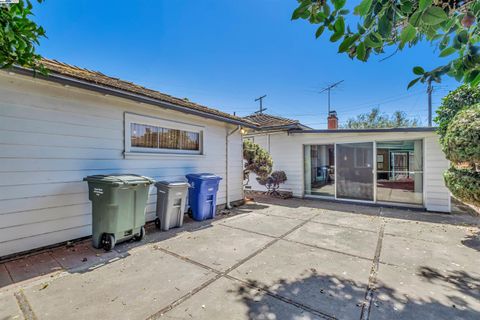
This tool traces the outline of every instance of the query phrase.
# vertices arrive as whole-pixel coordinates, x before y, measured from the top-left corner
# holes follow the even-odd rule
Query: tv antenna
[[[325,88],[318,92],[319,94],[325,92],[329,93],[328,94],[328,113],[330,114],[331,109],[331,105],[330,104],[331,98],[330,94],[331,90],[338,86],[341,83],[345,81],[343,80],[342,80],[335,83],[331,84]]]
[[[263,111],[267,110],[267,108],[263,108],[263,99],[267,96],[266,94],[256,99],[255,100],[255,101],[259,101],[260,107],[259,111],[254,112],[256,113],[263,114]]]

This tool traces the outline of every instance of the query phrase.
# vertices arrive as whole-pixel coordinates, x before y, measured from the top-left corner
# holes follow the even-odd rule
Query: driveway
[[[211,221],[186,223],[184,228],[161,233],[152,228],[143,242],[119,245],[114,252],[106,253],[92,250],[88,242],[50,250],[0,265],[0,319],[357,319],[480,319],[480,246],[478,218],[460,215],[449,215],[298,199],[282,200],[264,198],[236,209],[230,214]]]

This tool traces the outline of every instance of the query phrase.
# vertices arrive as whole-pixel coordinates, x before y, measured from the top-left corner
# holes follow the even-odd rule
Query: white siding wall
[[[440,145],[438,136],[436,134],[432,134],[424,138],[425,157],[424,161],[426,165],[424,172],[424,186],[426,190],[425,197],[425,205],[427,209],[432,211],[449,212],[451,211],[451,204],[450,193],[444,182],[443,174],[449,166],[449,162],[445,157]]]
[[[433,132],[409,132],[363,133],[340,133],[319,133],[297,134],[278,133],[270,135],[269,142],[270,152],[274,162],[274,170],[282,170],[286,172],[288,180],[281,188],[292,192],[294,196],[301,197],[304,195],[303,160],[303,145],[316,144],[329,144],[355,142],[405,140],[423,139],[424,143],[424,204],[427,210],[433,211],[450,212],[450,193],[444,184],[443,173],[448,167],[449,163],[445,158],[438,140],[437,134]],[[265,135],[258,135],[253,137],[255,142],[266,148],[268,139]],[[251,185],[253,190],[263,190],[265,189],[252,181]]]
[[[226,134],[235,128],[224,123],[113,97],[35,79],[1,72],[0,77],[0,256],[6,255],[90,235],[91,231],[91,205],[88,199],[87,184],[81,180],[87,175],[115,173],[133,173],[149,176],[155,179],[183,179],[185,174],[195,172],[211,172],[224,177],[226,168],[225,158]],[[124,159],[124,112],[129,112],[205,126],[204,139],[204,155],[170,155],[130,158]],[[238,131],[229,138],[229,191],[230,201],[243,199],[242,180],[242,147],[241,136]],[[147,216],[150,221],[155,215],[156,189],[152,186],[147,208]],[[217,202],[223,205],[226,201],[226,180],[222,179]]]

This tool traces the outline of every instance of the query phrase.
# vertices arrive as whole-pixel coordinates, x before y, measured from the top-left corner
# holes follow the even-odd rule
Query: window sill
[[[186,158],[190,159],[195,158],[193,159],[203,158],[207,156],[204,154],[199,154],[177,153],[159,153],[137,152],[124,152],[124,159],[132,160],[137,159],[153,159],[151,160],[160,159],[171,159]]]

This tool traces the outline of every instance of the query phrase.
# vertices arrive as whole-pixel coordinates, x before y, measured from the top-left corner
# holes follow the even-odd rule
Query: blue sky
[[[332,94],[332,109],[336,109],[341,122],[377,106],[384,112],[391,113],[396,110],[403,110],[411,117],[417,118],[426,123],[427,111],[426,86],[418,85],[407,91],[406,86],[413,77],[411,70],[417,64],[429,69],[442,63],[428,43],[404,51],[383,62],[376,56],[366,63],[351,60],[345,55],[337,54],[337,44],[331,44],[326,36],[316,41],[314,35],[315,27],[303,21],[290,21],[291,13],[296,5],[296,0],[153,0],[125,1],[47,0],[41,4],[35,4],[35,20],[46,29],[48,38],[42,40],[38,50],[43,56],[95,70],[154,89],[228,112],[246,116],[259,108],[254,99],[266,93],[265,105],[269,113],[294,118],[316,128],[326,128],[327,96],[316,92],[331,82],[345,80]],[[459,85],[454,80],[446,78],[434,91],[434,109],[439,105],[441,97]]]

